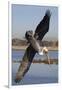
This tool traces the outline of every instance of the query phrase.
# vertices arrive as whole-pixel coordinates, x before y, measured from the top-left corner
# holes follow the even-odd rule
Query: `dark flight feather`
[[[34,37],[38,40],[42,40],[44,36],[49,30],[49,26],[50,18],[51,14],[49,10],[47,10],[45,15],[42,21],[40,21],[40,22],[36,28]]]

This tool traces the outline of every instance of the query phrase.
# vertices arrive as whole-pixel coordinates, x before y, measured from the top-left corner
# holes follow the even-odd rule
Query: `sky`
[[[11,17],[12,21],[12,38],[16,38],[23,39],[25,36],[26,31],[33,30],[34,33],[35,31],[35,30],[40,21],[42,20],[45,14],[46,10],[48,10],[49,9],[51,13],[51,16],[49,28],[49,32],[44,36],[43,40],[48,40],[49,41],[50,40],[55,41],[53,40],[58,40],[58,8],[53,6],[43,6],[29,5],[14,4],[12,4],[12,19]]]

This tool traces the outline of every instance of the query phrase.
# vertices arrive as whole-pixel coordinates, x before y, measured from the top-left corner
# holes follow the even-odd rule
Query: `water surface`
[[[12,60],[17,60],[15,61],[22,60],[22,58],[25,52],[25,50],[14,50],[13,48],[12,53]],[[53,59],[57,59],[58,57],[58,51],[49,51],[48,53],[50,58]],[[38,55],[37,52],[34,58],[34,59],[38,60],[39,59],[44,59],[45,56]]]
[[[20,63],[12,63],[12,85],[21,85],[34,84],[40,84],[53,83],[57,83],[58,81],[58,65],[56,64],[50,64],[52,65],[44,64],[38,64],[40,63],[31,64],[31,66],[29,70],[26,74],[21,82],[17,84],[14,82],[17,71],[19,67]],[[12,52],[12,60],[15,60],[13,61],[17,60],[16,61],[21,60],[22,60],[22,58],[24,54],[25,51],[23,50],[18,50],[20,51],[16,50],[18,51],[14,50]],[[58,57],[58,51],[49,51],[49,55],[51,59],[52,58],[53,60],[53,58],[57,59]],[[43,58],[45,57],[43,55],[42,57],[37,54],[36,54],[34,58],[36,59]]]

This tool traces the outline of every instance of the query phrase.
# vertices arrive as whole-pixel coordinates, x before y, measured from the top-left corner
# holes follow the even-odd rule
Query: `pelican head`
[[[47,47],[43,47],[42,51],[45,55],[46,53],[47,55],[48,51]]]

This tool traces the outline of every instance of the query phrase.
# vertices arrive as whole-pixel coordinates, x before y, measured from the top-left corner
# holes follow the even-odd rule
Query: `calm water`
[[[33,84],[39,84],[52,83],[57,83],[58,81],[58,65],[54,64],[49,65],[45,64],[37,64],[39,63],[35,64],[31,64],[31,66],[29,70],[26,74],[23,79],[20,83],[16,84],[14,81],[16,74],[17,71],[19,67],[20,63],[12,63],[12,85],[20,85]],[[17,50],[12,50],[12,60],[17,60],[15,61],[22,60],[22,58],[24,54],[25,51],[23,50],[15,51]],[[49,53],[48,53],[50,58],[52,58],[53,60],[53,58],[57,59],[58,57],[58,51],[49,51]],[[44,59],[44,56],[42,56],[42,57],[37,54],[36,54],[34,58],[36,59],[40,59],[40,58]]]

